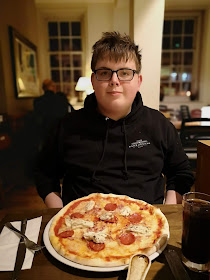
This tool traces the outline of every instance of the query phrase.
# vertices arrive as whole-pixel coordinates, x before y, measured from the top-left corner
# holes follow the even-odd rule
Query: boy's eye
[[[122,76],[126,76],[129,75],[129,70],[121,70],[119,74]]]
[[[108,71],[106,70],[102,70],[104,71],[100,71],[100,75],[104,75],[102,76],[107,75],[108,75]]]

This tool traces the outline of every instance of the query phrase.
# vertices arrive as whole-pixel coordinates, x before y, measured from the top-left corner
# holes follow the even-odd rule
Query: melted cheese
[[[85,209],[85,212],[92,210],[95,205],[95,202],[93,201],[89,201],[86,205],[84,211]]]
[[[96,243],[104,243],[105,241],[106,236],[107,238],[107,234],[101,231],[102,232],[88,232],[84,233],[83,237],[87,240],[91,241],[91,240],[95,242]]]
[[[90,221],[88,221],[81,219],[73,219],[65,218],[65,222],[66,226],[74,230],[74,229],[83,228],[92,228],[94,226],[94,222]]]
[[[121,209],[120,214],[123,216],[128,216],[132,213],[131,209],[127,206],[125,206],[125,207]]]
[[[143,225],[132,225],[128,227],[127,230],[128,231],[129,231],[139,234],[144,234],[142,235],[146,234],[149,234],[151,230],[147,227]]]
[[[113,213],[109,212],[105,212],[101,214],[99,218],[101,219],[99,220],[103,220],[108,221],[112,219],[114,217]]]

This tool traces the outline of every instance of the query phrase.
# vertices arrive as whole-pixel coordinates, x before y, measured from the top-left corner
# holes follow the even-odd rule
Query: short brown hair
[[[53,80],[49,79],[45,79],[42,84],[42,88],[45,92],[46,91],[50,89],[51,89],[52,86],[55,86],[55,84]]]
[[[136,66],[137,73],[141,71],[141,54],[139,50],[137,45],[135,45],[134,41],[132,41],[130,37],[126,34],[122,35],[118,32],[104,32],[102,38],[95,43],[92,48],[93,49],[93,53],[92,57],[91,66],[92,71],[96,70],[95,69],[96,64],[98,60],[102,60],[106,58],[110,60],[114,59],[117,62],[123,60],[127,61],[126,62],[130,59],[134,59]]]

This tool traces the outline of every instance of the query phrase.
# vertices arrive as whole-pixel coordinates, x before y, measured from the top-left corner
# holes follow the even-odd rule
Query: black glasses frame
[[[113,73],[116,73],[117,77],[120,81],[131,81],[133,78],[135,73],[138,73],[137,70],[130,69],[128,68],[124,68],[116,70],[109,69],[99,68],[101,69],[97,69],[92,72],[96,75],[96,79],[99,81],[107,81],[111,80],[111,79],[113,75]],[[118,71],[122,71],[120,70],[129,70],[133,71],[133,75],[131,79],[129,80],[123,80],[118,77]],[[100,70],[104,70],[111,71],[112,74],[111,75],[110,79],[104,80],[102,80],[98,79],[97,75],[97,71],[98,71]]]

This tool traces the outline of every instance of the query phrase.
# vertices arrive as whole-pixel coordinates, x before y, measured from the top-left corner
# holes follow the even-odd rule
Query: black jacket
[[[54,136],[51,137],[41,155],[36,172],[35,177],[38,191],[43,200],[49,192],[60,192],[60,183],[59,179],[63,177],[62,197],[64,205],[77,198],[96,192],[121,194],[125,194],[134,198],[141,199],[153,204],[162,203],[164,198],[164,174],[167,178],[167,190],[174,190],[182,194],[189,191],[194,180],[187,157],[184,152],[178,135],[174,126],[158,111],[147,107],[143,105],[140,93],[137,94],[133,104],[131,112],[124,118],[117,121],[107,118],[98,113],[96,108],[97,102],[94,93],[86,98],[84,108],[73,112],[63,119],[58,128]]]

